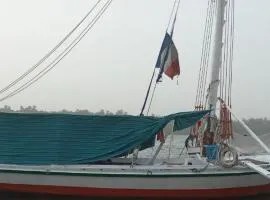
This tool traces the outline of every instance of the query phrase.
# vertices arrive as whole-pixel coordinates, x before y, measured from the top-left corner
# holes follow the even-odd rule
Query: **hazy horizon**
[[[72,110],[81,109],[87,109],[94,112],[104,109],[113,112],[122,109],[133,115],[139,114],[164,35],[174,1],[154,0],[145,1],[141,0],[114,0],[108,10],[96,25],[71,53],[48,74],[35,84],[18,95],[0,103],[0,107],[8,105],[17,110],[20,106],[36,105],[41,110],[54,111],[64,109]],[[62,39],[69,32],[97,1],[48,0],[44,1],[24,0],[1,0],[0,19],[2,26],[0,34],[0,51],[1,55],[0,84],[0,90],[31,67]],[[256,117],[270,117],[270,95],[267,91],[267,86],[270,86],[269,72],[270,30],[270,14],[268,10],[270,1],[264,0],[237,0],[235,4],[235,46],[233,68],[233,85],[232,92],[233,110],[243,118]],[[171,81],[166,77],[162,83],[158,84],[150,113],[161,115],[182,111],[193,110],[194,106],[200,61],[202,41],[208,0],[181,0],[178,18],[175,26],[174,41],[178,49],[181,69],[178,86],[176,80]]]

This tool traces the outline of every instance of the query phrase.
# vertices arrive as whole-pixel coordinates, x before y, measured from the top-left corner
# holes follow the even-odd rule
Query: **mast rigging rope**
[[[63,52],[59,55],[48,65],[40,72],[28,81],[18,88],[11,92],[7,95],[4,97],[0,99],[0,103],[1,102],[21,92],[26,89],[37,81],[45,75],[55,67],[66,55],[70,53],[70,52],[81,40],[89,31],[95,24],[98,20],[103,14],[107,9],[112,2],[112,0],[108,0],[103,6],[96,16],[94,18],[72,42],[67,46]]]
[[[170,32],[171,38],[174,30],[174,27],[176,20],[179,7],[180,3],[180,0],[175,0],[173,6],[173,8],[170,15],[169,22],[166,29],[166,33],[167,33],[170,26],[170,24],[172,20],[173,12],[174,14],[174,21],[173,19],[171,30]],[[143,105],[141,109],[140,116],[142,116],[147,102],[152,85],[155,74],[156,67],[155,65],[153,72],[148,88],[146,94]],[[151,97],[151,99],[148,107],[147,114],[147,116],[150,110],[150,106],[151,107],[154,95],[156,88],[157,82],[156,80],[155,84]]]
[[[226,18],[226,23],[224,29],[224,40],[223,47],[222,64],[220,74],[220,96],[223,100],[224,98],[224,103],[228,105],[231,109],[231,103],[232,81],[232,67],[233,55],[234,33],[234,0],[229,0],[227,2],[225,14]],[[232,130],[231,115],[226,106],[222,103],[221,102],[220,109],[220,123],[221,129],[220,133],[221,139],[226,142],[229,138],[233,137]]]
[[[233,58],[234,36],[234,0],[226,0],[226,8],[224,11],[225,22],[223,28],[224,33],[222,38],[223,42],[222,48],[221,63],[219,77],[219,93],[220,97],[224,100],[229,107],[231,107],[232,80],[232,64]],[[208,67],[209,57],[211,42],[212,29],[213,25],[213,17],[216,13],[217,7],[215,9],[214,5],[215,1],[209,0],[208,3],[207,13],[204,34],[200,67],[195,105],[195,110],[199,110],[203,109],[206,105],[207,101],[207,96],[205,99],[205,94],[207,90],[206,85]],[[221,103],[220,112],[220,119],[219,124],[221,127],[221,140],[225,141],[232,137],[232,133],[231,114],[226,110]],[[195,129],[191,129],[190,134],[196,134],[196,126]],[[203,99],[205,101],[203,104]],[[204,103],[204,107],[202,106]]]
[[[196,98],[195,103],[195,110],[198,110],[203,109],[203,105],[205,97],[206,85],[207,76],[209,59],[211,43],[212,39],[213,21],[213,19],[215,12],[214,2],[211,0],[208,1],[207,14],[205,24],[204,34],[203,41],[202,50],[202,54],[200,63],[199,76],[198,81]]]
[[[5,92],[11,88],[11,87],[15,85],[27,76],[32,72],[38,67],[48,58],[64,43],[77,29],[86,19],[93,11],[98,5],[101,1],[102,0],[98,0],[90,10],[81,20],[58,44],[51,50],[42,58],[34,65],[19,77],[13,81],[5,87],[0,90],[0,94],[4,93]]]

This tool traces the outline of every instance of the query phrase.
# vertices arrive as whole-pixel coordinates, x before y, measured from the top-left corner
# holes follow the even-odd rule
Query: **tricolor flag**
[[[163,72],[172,79],[175,75],[179,75],[180,73],[180,69],[178,57],[178,53],[176,48],[171,37],[167,32],[163,41],[155,67],[160,69],[159,76],[158,74],[157,82],[160,82],[161,77]]]

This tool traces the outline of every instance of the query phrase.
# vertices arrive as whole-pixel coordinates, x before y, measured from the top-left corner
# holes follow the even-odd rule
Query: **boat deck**
[[[240,173],[253,172],[249,168],[240,164],[231,168],[223,168],[222,166],[216,165],[212,163],[203,163],[196,165],[189,165],[177,164],[168,162],[161,164],[162,163],[151,165],[140,165],[120,164],[102,165],[98,164],[94,165],[44,165],[36,166],[18,165],[14,165],[0,164],[0,172],[19,172],[21,173],[26,172],[48,173],[59,173],[82,174],[112,174],[143,175],[147,174],[160,175],[166,174],[166,175],[189,174],[209,174],[216,173],[214,174],[235,173]],[[249,160],[255,164],[269,170],[270,168],[270,163],[261,159],[257,159],[254,157],[245,157],[240,160],[245,161]],[[265,156],[269,158],[270,156]]]

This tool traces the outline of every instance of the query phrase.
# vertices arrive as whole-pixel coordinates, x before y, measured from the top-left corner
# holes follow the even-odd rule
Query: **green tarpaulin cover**
[[[12,113],[0,113],[0,163],[5,164],[45,165],[50,164],[83,164],[106,160],[130,151],[134,148],[140,146],[164,128],[171,120],[175,120],[175,130],[181,130],[195,124],[197,120],[203,117],[209,111],[202,111],[198,112],[183,112],[161,117],[129,116],[101,116],[79,115],[57,114],[34,114]]]

